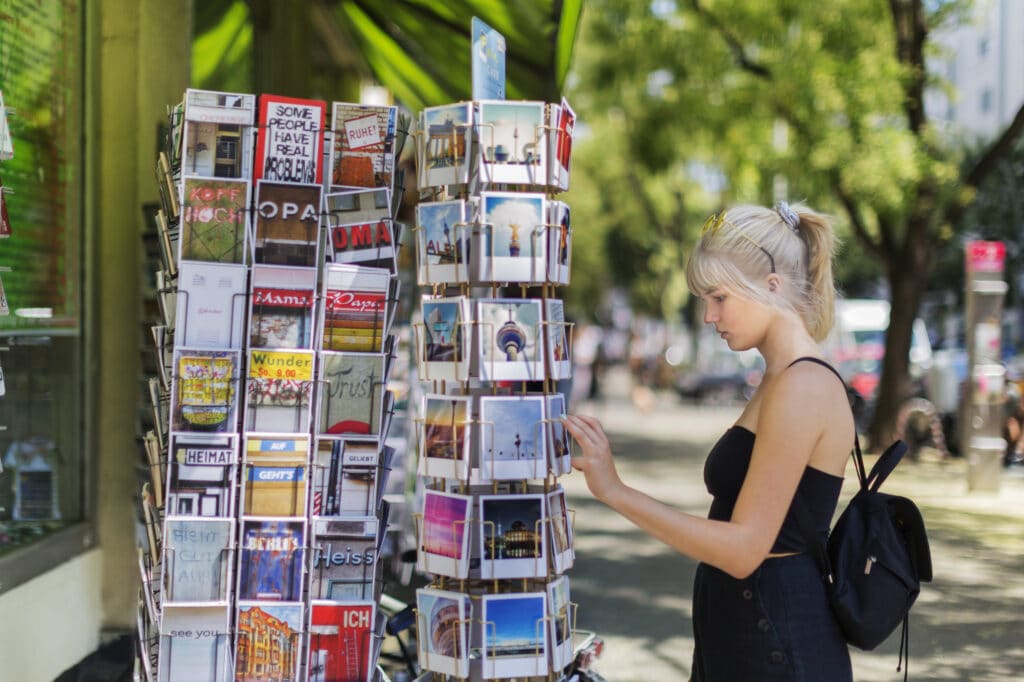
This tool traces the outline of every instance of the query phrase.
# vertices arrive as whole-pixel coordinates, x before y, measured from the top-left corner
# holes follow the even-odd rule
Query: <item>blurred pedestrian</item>
[[[1015,464],[1024,464],[1024,392],[1017,390],[1008,392],[1008,403],[1013,406],[1004,423],[1003,434],[1006,441],[1006,448],[1004,460],[1004,464],[1008,466]]]
[[[573,465],[584,473],[591,493],[657,539],[700,562],[695,579],[693,612],[695,647],[691,680],[698,682],[770,681],[841,682],[853,680],[847,644],[829,606],[824,581],[790,505],[798,498],[807,506],[823,539],[828,533],[855,434],[853,417],[843,384],[824,362],[819,344],[832,327],[834,310],[832,260],[835,237],[828,219],[808,208],[780,203],[774,209],[742,205],[709,217],[686,267],[689,290],[704,301],[705,319],[735,352],[755,348],[765,359],[765,375],[734,425],[726,431],[709,453],[703,476],[713,499],[707,519],[670,508],[623,482],[617,473],[607,438],[598,420],[581,414],[565,417],[567,428],[580,447]]]
[[[575,409],[583,403],[597,400],[601,394],[600,384],[605,367],[605,361],[603,347],[603,329],[598,325],[586,324],[577,327],[573,337],[573,391],[570,397],[570,408]]]

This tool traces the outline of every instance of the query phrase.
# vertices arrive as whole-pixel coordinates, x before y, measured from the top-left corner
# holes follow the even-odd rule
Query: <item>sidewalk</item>
[[[883,489],[913,498],[921,508],[929,533],[936,580],[925,586],[911,616],[910,679],[988,682],[1024,679],[1024,498],[1024,472],[1004,471],[999,493],[968,493],[965,460],[902,462]],[[570,575],[573,601],[579,604],[577,628],[596,630],[607,642],[598,668],[612,682],[688,679],[693,644],[690,620],[691,591],[695,563],[655,541],[588,496],[582,475],[575,473],[562,479],[574,508],[577,558]],[[680,403],[673,395],[660,395],[651,411],[639,412],[628,398],[628,377],[616,372],[605,381],[606,398],[578,410],[601,418],[612,440],[621,475],[627,482],[670,504],[703,516],[710,501],[702,480],[703,459],[711,445],[739,413],[739,408],[703,408]],[[859,682],[880,682],[903,679],[897,671],[898,634],[872,652],[853,651],[855,679]],[[843,494],[851,495],[857,482],[851,467]]]

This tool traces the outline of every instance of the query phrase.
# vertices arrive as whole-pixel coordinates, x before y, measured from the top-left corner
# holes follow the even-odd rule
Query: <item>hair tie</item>
[[[798,226],[800,222],[800,217],[789,205],[786,201],[778,201],[774,207],[776,211],[782,219],[795,233],[799,234],[798,230]]]

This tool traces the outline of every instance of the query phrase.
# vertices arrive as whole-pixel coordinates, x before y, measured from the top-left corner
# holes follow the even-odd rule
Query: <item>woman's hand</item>
[[[623,485],[616,471],[608,439],[599,421],[593,417],[578,415],[568,415],[562,420],[565,426],[580,448],[580,455],[571,458],[572,466],[584,474],[588,487],[596,499],[607,502],[615,491]]]

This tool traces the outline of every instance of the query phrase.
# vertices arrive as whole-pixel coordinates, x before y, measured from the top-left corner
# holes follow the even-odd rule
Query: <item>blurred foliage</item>
[[[943,246],[953,244],[976,186],[988,177],[1024,127],[1024,111],[995,142],[969,158],[960,145],[944,137],[926,118],[923,99],[927,87],[949,88],[926,69],[927,57],[939,49],[929,40],[931,30],[963,20],[972,3],[962,0],[835,0],[828,2],[737,0],[590,0],[584,18],[569,95],[583,124],[574,153],[574,188],[570,194],[578,245],[590,238],[602,245],[599,253],[582,255],[597,268],[592,274],[575,271],[571,297],[612,279],[629,289],[634,305],[643,312],[670,315],[686,297],[679,273],[704,217],[721,206],[741,202],[803,201],[834,216],[845,245],[836,271],[843,289],[852,294],[885,290],[893,304],[878,411],[880,421],[893,419],[909,385],[907,367],[911,323],[920,306],[930,273]],[[871,435],[882,435],[891,424],[875,424]]]
[[[560,96],[575,41],[583,0],[537,0],[509,3],[498,0],[306,0],[297,3],[274,0],[205,0],[195,3],[192,78],[193,87],[339,99],[357,97],[359,84],[373,81],[388,88],[398,102],[414,113],[425,107],[471,98],[470,21],[475,15],[504,35],[507,43],[507,94],[510,99],[556,100]]]
[[[905,121],[907,67],[896,59],[894,31],[887,1],[846,0],[828,3],[733,1],[702,2],[592,0],[584,18],[570,93],[587,135],[577,143],[576,175],[590,175],[605,191],[574,187],[570,200],[578,217],[599,217],[610,260],[602,268],[631,289],[637,306],[651,314],[673,309],[686,296],[674,288],[683,284],[675,275],[705,215],[726,204],[749,201],[771,204],[778,198],[805,201],[837,218],[845,243],[837,270],[843,290],[858,294],[870,289],[885,272],[877,258],[853,238],[843,201],[848,199],[862,212],[867,236],[877,240],[880,215],[895,225],[898,240],[901,221],[912,211],[915,187],[928,181],[944,196],[953,196],[960,178],[958,150],[938,148],[932,132],[911,130]],[[934,22],[964,9],[964,3],[935,3]],[[663,223],[677,215],[685,219],[669,230]],[[664,243],[671,235],[679,235],[681,243]],[[656,300],[661,291],[671,300]]]

